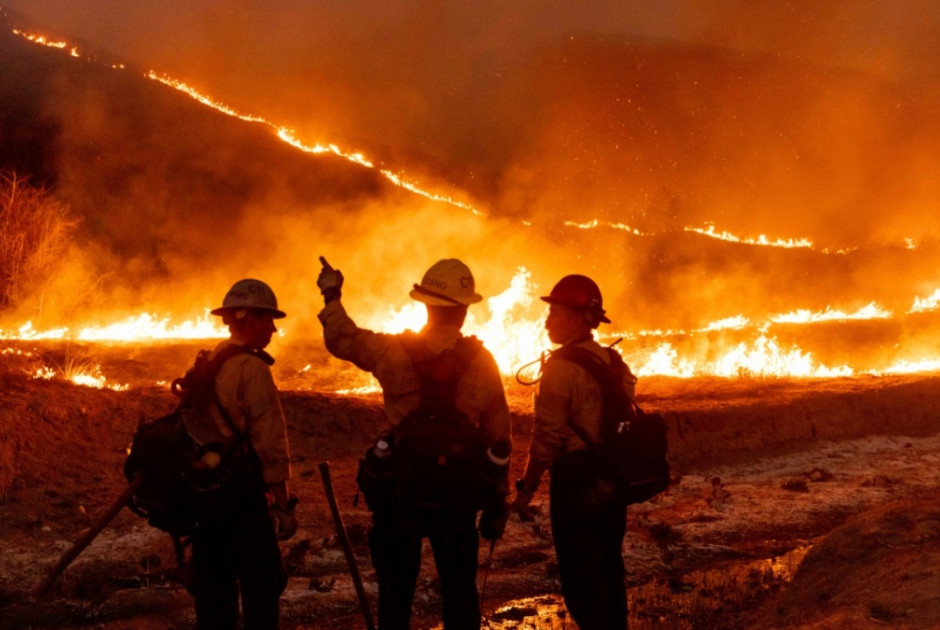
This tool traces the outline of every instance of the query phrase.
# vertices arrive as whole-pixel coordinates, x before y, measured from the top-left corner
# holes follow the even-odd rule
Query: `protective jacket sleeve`
[[[582,368],[572,362],[559,359],[549,359],[545,365],[534,403],[535,419],[532,442],[529,451],[529,459],[532,465],[538,464],[542,469],[547,468],[567,452],[584,449],[590,446],[569,426],[573,421],[592,438],[599,436],[602,416],[602,394],[599,384]],[[602,360],[609,361],[606,351],[594,341],[578,344],[596,354]]]
[[[387,352],[391,342],[391,336],[358,327],[347,313],[341,301],[337,299],[329,302],[317,316],[323,326],[324,342],[329,352],[336,357],[352,362],[359,368],[369,372],[375,373],[380,358]]]
[[[505,442],[511,450],[512,443],[511,432],[511,418],[498,365],[490,352],[483,349],[477,356],[458,396],[458,405],[469,409],[475,401],[480,407],[478,425],[489,443]]]
[[[291,475],[286,422],[270,368],[262,359],[249,354],[242,354],[229,359],[218,373],[216,384],[220,401],[227,409],[240,432],[248,429],[251,443],[261,462],[264,481],[269,484],[287,481]],[[216,424],[230,439],[234,437],[217,410],[213,410]]]

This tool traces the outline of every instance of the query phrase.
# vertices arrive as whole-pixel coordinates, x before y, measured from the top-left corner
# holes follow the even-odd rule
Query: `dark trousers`
[[[626,529],[626,504],[610,496],[600,497],[592,491],[595,480],[590,471],[590,461],[581,453],[571,453],[560,460],[551,468],[550,495],[550,511],[552,530],[564,600],[569,612],[581,630],[625,630],[627,626],[627,603],[622,548],[622,544]]]
[[[193,587],[198,630],[233,630],[237,627],[240,592],[245,630],[269,630],[279,628],[279,598],[287,584],[287,578],[265,498],[261,495],[250,499],[229,516],[200,530],[193,540]]]
[[[421,563],[422,542],[424,537],[429,538],[441,587],[443,626],[445,630],[480,630],[481,619],[476,582],[479,540],[475,524],[475,513],[442,519],[428,516],[403,516],[396,508],[391,510],[373,513],[373,526],[369,540],[372,561],[376,571],[379,587],[378,630],[407,630],[410,626],[411,607]]]

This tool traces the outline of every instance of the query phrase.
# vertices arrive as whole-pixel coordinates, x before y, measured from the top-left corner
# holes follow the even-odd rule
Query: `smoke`
[[[295,128],[301,138],[363,150],[379,164],[482,207],[486,218],[394,190],[373,171],[321,157],[302,160],[288,147],[272,148],[269,130],[183,107],[184,96],[128,80],[108,89],[88,75],[59,75],[46,103],[46,115],[62,123],[59,191],[76,206],[94,209],[83,226],[89,245],[81,256],[89,287],[120,286],[90,301],[97,309],[160,306],[177,312],[218,303],[230,283],[252,275],[270,281],[298,327],[315,330],[317,254],[323,254],[348,277],[350,309],[369,313],[407,303],[407,290],[436,259],[457,256],[471,265],[483,294],[499,293],[522,265],[545,292],[566,272],[596,277],[617,325],[694,327],[719,317],[883,300],[900,305],[931,286],[938,215],[931,210],[940,186],[932,153],[940,134],[935,116],[940,25],[929,2],[798,2],[767,6],[744,2],[515,2],[510,5],[455,2],[280,2],[273,6],[244,2],[83,3],[22,0],[3,4],[128,59],[140,70],[152,68],[187,82],[234,108]],[[744,235],[812,239],[813,253],[725,245],[682,230],[709,224]],[[627,224],[645,237],[609,229],[579,230],[565,224],[594,220]],[[908,237],[925,246],[916,254],[896,247]],[[858,255],[820,253],[861,247]]]
[[[277,118],[318,139],[353,142],[423,152],[433,157],[496,172],[525,147],[528,117],[549,106],[528,94],[531,67],[538,65],[543,45],[588,36],[639,36],[689,44],[717,46],[734,51],[761,52],[829,68],[849,68],[888,80],[936,78],[933,61],[940,50],[940,22],[930,2],[843,1],[820,4],[806,0],[768,6],[739,1],[716,4],[697,0],[670,0],[654,3],[595,0],[577,4],[524,0],[511,3],[415,2],[363,0],[350,3],[287,1],[272,7],[249,2],[197,2],[127,3],[111,0],[77,3],[61,0],[15,0],[4,4],[128,58],[140,65],[177,76],[242,109]]]
[[[538,200],[537,215],[566,216],[581,221],[596,217],[654,231],[712,222],[738,232],[795,238],[806,237],[832,248],[924,235],[937,229],[936,218],[917,209],[937,193],[935,180],[926,177],[924,155],[939,137],[932,101],[922,102],[917,93],[864,75],[823,69],[763,55],[743,57],[714,49],[669,46],[629,39],[598,38],[567,43],[546,56],[534,100],[552,104],[538,121],[536,139],[508,170],[502,185],[515,205]]]

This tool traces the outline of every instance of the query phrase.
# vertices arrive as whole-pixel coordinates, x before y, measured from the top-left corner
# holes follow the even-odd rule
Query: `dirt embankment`
[[[664,413],[669,424],[671,456],[679,483],[659,500],[631,509],[625,555],[637,628],[654,617],[685,628],[690,615],[714,598],[714,584],[696,585],[689,575],[710,567],[722,573],[730,563],[757,560],[804,545],[874,506],[928,494],[938,482],[933,438],[916,439],[938,433],[935,376],[885,379],[849,379],[812,383],[792,381],[649,381],[642,391],[641,404]],[[114,392],[8,374],[0,376],[5,408],[0,421],[2,499],[0,503],[0,626],[25,628],[76,627],[93,623],[106,629],[188,627],[192,622],[191,599],[172,579],[172,554],[165,536],[125,509],[62,576],[46,600],[34,602],[29,594],[63,552],[121,491],[123,458],[139,417],[170,409],[174,401],[162,386]],[[353,503],[355,465],[381,419],[380,396],[350,397],[287,390],[282,397],[288,421],[294,469],[292,488],[300,497],[301,532],[282,547],[292,578],[283,602],[285,628],[361,628],[357,604],[323,496],[316,464],[330,461],[333,483],[370,597],[376,594],[366,544],[369,512]],[[511,520],[488,575],[486,612],[492,627],[520,627],[533,605],[509,602],[559,591],[544,486],[533,501],[541,511],[532,525]],[[737,620],[745,612],[764,615],[760,623],[736,627],[801,627],[799,597],[813,597],[811,585],[770,609],[753,612],[772,592],[746,604],[718,601],[703,618],[720,628],[719,618]],[[856,616],[860,608],[876,619],[904,620],[908,627],[921,627],[903,596],[851,596],[851,585],[846,580],[829,586],[830,601],[841,602]],[[439,617],[439,588],[430,559],[425,557],[415,603],[415,628],[433,628]],[[520,475],[532,426],[528,390],[512,386],[509,392],[516,436],[512,477]],[[930,531],[885,512],[884,522],[903,531],[881,537],[886,556],[874,558],[890,569],[888,552],[904,544],[914,560],[914,540],[933,545]],[[814,564],[822,581],[841,571],[838,552]],[[654,599],[642,589],[655,582],[666,590]],[[905,582],[889,582],[900,590],[916,582],[913,568]],[[921,563],[922,583],[935,578]],[[879,576],[884,592],[889,578]]]
[[[867,628],[940,628],[940,568],[940,508],[935,494],[926,498],[894,502],[877,507],[837,528],[817,544],[806,556],[789,587],[740,620],[741,627],[822,629]]]
[[[641,394],[641,404],[663,412],[668,426],[670,461],[680,470],[738,461],[823,440],[840,440],[875,435],[927,436],[940,432],[940,377],[865,377],[833,379],[812,382],[770,380],[739,383],[728,387],[709,379],[691,386],[688,393],[674,380],[670,383],[654,379]],[[715,390],[709,395],[709,384]]]

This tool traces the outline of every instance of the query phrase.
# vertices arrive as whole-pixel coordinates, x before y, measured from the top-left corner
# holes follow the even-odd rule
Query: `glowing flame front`
[[[762,323],[752,322],[743,315],[725,317],[692,331],[641,330],[616,334],[606,338],[622,337],[654,344],[652,349],[643,350],[627,347],[622,350],[638,375],[664,375],[680,377],[754,375],[826,377],[854,374],[851,367],[820,365],[811,354],[792,344],[785,348],[768,330],[771,325],[811,325],[823,322],[885,320],[896,316],[873,302],[853,313],[829,308],[818,313],[804,308],[772,316]],[[550,346],[544,328],[545,307],[536,301],[528,270],[521,267],[505,291],[485,301],[485,309],[470,309],[464,332],[480,337],[493,354],[503,373],[510,376],[517,367],[530,362]],[[107,324],[94,324],[78,328],[35,329],[30,321],[13,331],[0,329],[0,340],[45,340],[70,339],[97,342],[152,342],[157,340],[222,338],[229,334],[218,321],[206,315],[183,323],[171,323],[171,318],[145,313]],[[311,144],[298,139],[294,131],[258,116],[242,114],[182,82],[150,70],[145,76],[179,91],[224,114],[271,127],[280,140],[306,153],[331,153],[367,168],[377,168],[359,152],[345,151],[333,144]],[[741,237],[706,223],[706,227],[684,227],[684,231],[726,241],[760,247],[816,249],[812,240],[801,238]],[[391,332],[421,328],[426,321],[423,306],[411,302],[390,314],[377,312],[363,323],[371,328]],[[693,337],[728,330],[751,334],[751,339],[723,346],[706,341],[708,359],[686,356],[667,338],[673,336]],[[380,170],[381,175],[396,185],[433,200],[442,201],[478,214],[482,214],[470,205],[424,189],[389,170]],[[905,373],[940,369],[940,359],[913,357],[899,360],[880,373]],[[624,223],[593,221],[578,223],[567,221],[565,226],[584,230],[611,229],[646,237],[645,233]],[[81,57],[79,49],[64,42],[14,29],[14,33],[40,45],[67,51],[72,57]],[[940,309],[940,288],[926,298],[916,298],[908,313],[924,313]],[[69,375],[70,380],[103,388],[106,379],[93,370]],[[49,379],[58,373],[52,368],[39,368],[34,376]],[[913,239],[905,239],[905,248],[916,248]],[[818,250],[826,254],[846,254],[845,250],[836,251]]]

